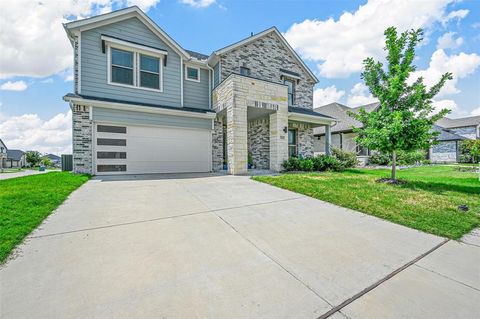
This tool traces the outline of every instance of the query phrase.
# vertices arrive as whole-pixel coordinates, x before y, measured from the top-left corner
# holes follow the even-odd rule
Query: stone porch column
[[[228,174],[246,174],[247,172],[248,153],[247,138],[247,106],[244,99],[235,99],[227,108],[227,140]]]
[[[325,154],[327,155],[331,155],[331,126],[329,125],[325,125]]]
[[[281,171],[283,162],[288,159],[288,142],[287,133],[284,132],[284,128],[288,128],[288,109],[286,105],[280,105],[278,111],[270,115],[270,170],[277,171]]]

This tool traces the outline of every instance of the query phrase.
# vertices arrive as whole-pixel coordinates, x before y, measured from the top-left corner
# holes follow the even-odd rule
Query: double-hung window
[[[295,102],[295,81],[291,79],[287,78],[285,79],[284,80],[284,84],[286,84],[288,88],[288,106],[293,106],[293,105]]]
[[[118,44],[115,39],[101,37],[106,41],[108,59],[108,84],[130,87],[161,92],[163,91],[163,81],[162,77],[163,69],[163,63],[168,53],[158,49],[131,45],[130,47],[126,41],[118,40]]]
[[[147,88],[155,89],[160,90],[160,59],[156,57],[148,56],[149,55],[140,54],[140,66],[139,70],[140,76],[139,75],[140,80],[139,86]]]
[[[111,48],[111,82],[116,83],[130,85],[134,85],[134,53],[114,48]]]

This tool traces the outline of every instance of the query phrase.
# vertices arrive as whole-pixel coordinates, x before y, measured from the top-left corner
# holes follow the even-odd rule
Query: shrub
[[[370,156],[369,161],[370,164],[377,165],[388,165],[390,162],[390,156],[386,154],[380,153],[374,153],[374,154]]]
[[[324,155],[319,155],[321,156],[314,157],[313,160],[313,169],[316,171],[338,171],[342,170],[343,166],[342,165],[338,159],[332,156]]]
[[[308,158],[304,159],[301,159],[299,162],[299,169],[302,171],[313,171],[314,165],[312,159]]]
[[[355,167],[358,163],[357,157],[355,153],[342,150],[343,149],[333,147],[332,150],[332,154],[340,163],[343,168],[350,168]]]
[[[294,171],[299,170],[300,166],[299,164],[300,160],[298,158],[294,157],[290,157],[288,160],[284,161],[283,165],[282,163],[283,168],[287,171]]]
[[[420,163],[426,159],[425,152],[426,151],[420,150],[416,151],[409,152],[399,151],[397,153],[397,165],[412,165]],[[370,156],[369,163],[376,165],[391,165],[392,161],[391,154],[377,153]]]

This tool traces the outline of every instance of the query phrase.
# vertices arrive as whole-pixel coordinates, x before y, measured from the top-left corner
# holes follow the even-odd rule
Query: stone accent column
[[[247,107],[244,99],[234,99],[232,104],[227,107],[227,147],[228,169],[228,174],[247,174],[247,168],[248,155],[247,144]]]
[[[223,170],[223,160],[224,162],[223,155],[223,121],[217,117],[214,121],[214,129],[212,133],[212,171],[218,171]]]
[[[287,133],[284,132],[284,128],[288,128],[288,108],[287,103],[282,101],[279,105],[278,111],[270,115],[270,170],[277,171],[281,171],[283,162],[288,159],[288,140]],[[285,91],[283,96],[287,96],[286,88],[281,88],[286,90]]]
[[[90,116],[90,107],[81,105],[73,105],[72,110],[72,118],[73,140],[72,147],[73,145],[73,173],[82,173],[93,174],[92,151],[93,153],[92,140],[92,129],[93,125]]]

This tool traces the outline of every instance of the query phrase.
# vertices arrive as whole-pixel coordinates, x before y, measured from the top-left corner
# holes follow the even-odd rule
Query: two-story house
[[[65,28],[74,50],[74,93],[67,94],[63,99],[71,104],[73,120],[73,171],[95,174],[126,174],[217,171],[227,168],[230,174],[246,174],[249,158],[253,167],[278,171],[289,156],[313,156],[313,127],[325,126],[327,133],[334,119],[313,111],[313,88],[318,80],[275,27],[271,28],[207,55],[184,49],[137,7],[125,9],[65,24]]]

